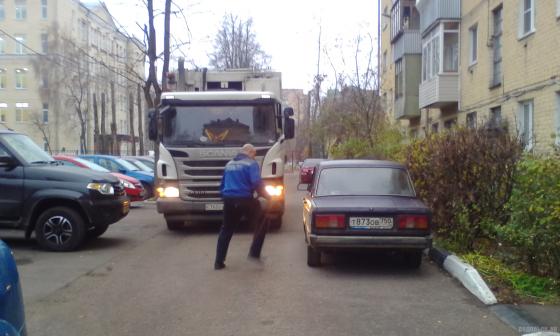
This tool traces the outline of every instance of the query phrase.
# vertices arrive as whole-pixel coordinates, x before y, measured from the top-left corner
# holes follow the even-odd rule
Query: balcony
[[[407,55],[397,62],[395,68],[397,72],[395,80],[397,87],[396,93],[398,94],[395,98],[394,111],[395,119],[408,119],[420,116],[419,101],[419,87],[421,71],[421,55]]]
[[[419,30],[404,30],[397,40],[393,41],[393,63],[400,59],[405,55],[416,54],[422,54],[422,40],[421,35]]]
[[[439,108],[459,101],[459,75],[455,73],[448,74],[442,73],[429,80],[422,83],[419,88],[419,108]]]
[[[416,6],[420,13],[420,32],[423,34],[430,30],[434,24],[441,20],[459,20],[461,17],[461,0],[417,0]]]

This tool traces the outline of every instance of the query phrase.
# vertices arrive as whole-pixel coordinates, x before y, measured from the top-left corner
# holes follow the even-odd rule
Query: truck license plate
[[[208,211],[222,211],[223,209],[223,204],[221,203],[211,203],[209,204],[205,204],[205,210]]]
[[[393,218],[389,217],[351,217],[349,220],[349,224],[350,228],[357,229],[389,229],[393,228]]]

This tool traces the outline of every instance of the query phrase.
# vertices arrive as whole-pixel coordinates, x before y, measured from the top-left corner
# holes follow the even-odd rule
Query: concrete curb
[[[468,290],[486,305],[492,305],[497,303],[497,300],[494,295],[485,282],[480,276],[476,269],[470,265],[464,262],[459,258],[442,249],[432,248],[428,254],[433,261],[461,282],[466,289]]]

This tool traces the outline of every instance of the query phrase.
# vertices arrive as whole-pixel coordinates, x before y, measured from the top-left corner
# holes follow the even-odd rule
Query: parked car
[[[116,172],[111,172],[107,169],[96,164],[90,161],[78,157],[63,155],[55,155],[54,159],[58,161],[65,166],[71,166],[94,170],[100,172],[109,173],[120,179],[125,189],[125,191],[131,202],[143,201],[145,196],[145,191],[142,183],[138,180],[132,177]]]
[[[72,167],[59,166],[55,160],[41,149],[27,136],[11,131],[0,130],[0,228],[17,229],[24,230],[27,239],[34,231],[38,243],[44,248],[56,251],[67,251],[76,249],[82,244],[87,236],[98,237],[106,231],[109,225],[115,223],[128,214],[130,202],[119,179],[109,174]]]
[[[432,245],[431,225],[431,210],[417,198],[409,174],[404,166],[395,162],[366,160],[334,160],[319,163],[311,176],[306,175],[302,182],[309,185],[308,191],[304,199],[303,217],[305,237],[307,244],[307,262],[310,267],[320,266],[323,252],[344,249],[389,249],[403,252],[407,264],[411,267],[420,267],[422,259],[422,250]]]
[[[123,159],[131,163],[137,167],[142,171],[154,174],[154,170],[147,165],[136,157],[131,156],[127,156],[125,157],[120,157]]]
[[[27,335],[25,321],[24,306],[20,281],[15,261],[11,250],[4,242],[0,240],[0,327],[0,335],[17,336],[23,336]]]
[[[323,159],[315,158],[311,158],[303,161],[300,166],[300,183],[302,183],[302,179],[308,179],[311,175],[312,177],[315,167],[321,162],[325,160]]]
[[[107,169],[112,172],[118,172],[138,179],[142,184],[145,190],[146,197],[149,198],[153,196],[154,186],[154,174],[141,171],[139,168],[125,160],[118,157],[107,155],[83,155],[79,157],[95,163]]]
[[[143,163],[154,171],[155,171],[155,160],[153,157],[147,156],[137,156],[135,158]]]

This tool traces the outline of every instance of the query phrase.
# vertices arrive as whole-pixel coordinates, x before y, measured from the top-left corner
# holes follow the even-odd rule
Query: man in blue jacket
[[[251,248],[249,253],[249,257],[259,259],[267,228],[262,209],[261,211],[260,203],[253,196],[256,191],[261,197],[267,197],[261,178],[259,164],[255,161],[256,149],[250,144],[245,144],[238,155],[232,160],[227,163],[221,183],[220,189],[224,204],[224,220],[218,237],[217,250],[214,268],[217,270],[225,268],[224,263],[229,245],[235,229],[240,220],[244,216],[253,220],[255,231]]]

